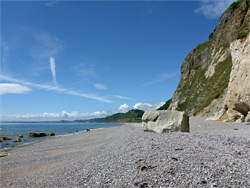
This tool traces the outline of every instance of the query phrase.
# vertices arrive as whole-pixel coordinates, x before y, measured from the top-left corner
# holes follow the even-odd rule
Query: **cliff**
[[[250,114],[250,33],[250,0],[239,0],[230,6],[221,17],[218,26],[215,28],[214,33],[209,34],[209,41],[199,45],[192,51],[188,55],[185,59],[181,67],[181,80],[173,96],[169,109],[175,109],[186,112],[190,116],[211,116],[211,119],[215,120],[232,121],[248,121]]]

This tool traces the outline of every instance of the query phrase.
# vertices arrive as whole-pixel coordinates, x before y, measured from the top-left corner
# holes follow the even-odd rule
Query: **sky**
[[[0,109],[2,121],[34,121],[87,119],[106,116],[119,112],[126,112],[131,109],[154,110],[164,104],[167,100],[172,98],[180,80],[180,69],[183,61],[190,51],[194,49],[198,44],[205,42],[218,23],[220,16],[234,0],[225,0],[209,1],[205,0],[187,1],[132,1],[106,1],[102,0],[96,1],[62,1],[58,0],[48,1],[7,1],[0,1],[1,25],[1,55],[0,94]]]

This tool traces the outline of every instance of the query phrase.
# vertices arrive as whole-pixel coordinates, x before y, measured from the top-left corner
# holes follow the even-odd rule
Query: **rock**
[[[237,111],[233,109],[229,109],[227,112],[228,121],[231,122],[235,122],[235,121],[239,122],[243,122],[244,120],[244,115]]]
[[[220,111],[215,113],[214,116],[208,118],[205,120],[219,120],[226,112],[226,110],[225,109],[221,109]]]
[[[4,157],[9,155],[8,154],[7,152],[0,152],[0,157]]]
[[[30,132],[32,133],[28,133],[28,137],[43,137],[48,135],[46,133],[38,132]]]
[[[46,135],[48,136],[55,136],[55,133],[53,132],[51,132]]]
[[[143,114],[142,121],[142,125],[145,131],[152,131],[158,133],[173,131],[176,131],[189,132],[189,117],[183,112],[178,111],[174,110],[161,110],[159,111],[147,111]]]
[[[86,132],[90,132],[90,128],[88,128],[87,127]]]
[[[15,142],[21,142],[23,141],[19,138],[14,141]]]
[[[13,136],[12,139],[16,139],[23,138],[23,135],[19,135],[17,136]]]
[[[250,122],[250,110],[245,118],[245,122]]]
[[[12,140],[12,138],[4,135],[0,134],[0,139],[3,140]]]

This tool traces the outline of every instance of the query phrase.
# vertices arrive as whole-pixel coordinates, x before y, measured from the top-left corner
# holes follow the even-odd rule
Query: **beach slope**
[[[205,118],[190,118],[190,133],[184,133],[178,132],[158,134],[151,132],[144,132],[140,124],[128,124],[118,127],[103,129],[75,135],[60,137],[43,141],[38,143],[16,148],[9,151],[9,155],[1,158],[1,180],[0,187],[75,187],[149,187],[153,186],[158,187],[231,187],[250,187],[250,126],[245,123],[226,123],[210,121],[205,121]]]

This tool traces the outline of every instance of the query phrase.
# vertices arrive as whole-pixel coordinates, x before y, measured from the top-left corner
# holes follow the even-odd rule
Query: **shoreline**
[[[118,127],[107,128],[82,134],[73,135],[44,140],[44,141],[20,148],[13,148],[8,156],[0,158],[1,162],[1,181],[0,185],[3,187],[122,187],[156,186],[189,187],[216,186],[220,187],[227,186],[237,186],[246,187],[250,186],[249,176],[250,172],[250,126],[242,123],[239,124],[204,121],[204,118],[190,118],[191,132],[187,133],[178,132],[158,134],[150,132],[144,132],[140,124],[125,124]]]
[[[69,136],[77,134],[81,134],[86,133],[86,130],[77,131],[79,130],[75,131],[77,132],[68,132],[66,133],[53,136],[39,137],[35,138],[31,138],[31,140],[25,140],[24,138],[24,141],[17,143],[16,142],[13,146],[12,144],[5,145],[6,147],[0,148],[0,151],[4,152],[9,151],[15,148],[22,147],[24,147],[28,145],[36,143],[41,142],[48,139],[53,139],[58,137]],[[113,127],[121,126],[127,123],[121,124],[123,123],[77,123],[80,124],[92,125],[109,124],[113,124],[118,125]],[[100,128],[92,128],[89,130],[94,131],[101,129],[110,128],[108,127],[104,127]],[[23,133],[19,133],[15,135],[24,135]],[[5,140],[4,142],[0,143],[1,145],[4,144]],[[4,135],[10,137],[12,136],[6,135]],[[14,140],[11,140],[11,144],[12,142]],[[10,147],[7,147],[8,145]],[[18,124],[20,123],[15,123]],[[11,122],[10,124],[12,124]]]

